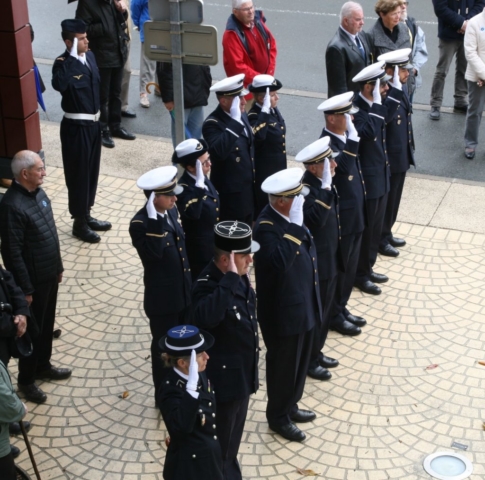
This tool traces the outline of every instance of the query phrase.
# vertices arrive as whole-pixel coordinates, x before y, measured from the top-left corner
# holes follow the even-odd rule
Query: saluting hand
[[[397,89],[400,90],[402,90],[402,85],[399,76],[399,68],[396,64],[394,71],[394,73],[392,81],[392,86]]]
[[[353,122],[350,114],[346,113],[345,115],[346,121],[346,129],[348,134],[348,138],[351,140],[356,141],[360,141],[360,138],[356,129]]]
[[[190,362],[189,366],[188,381],[185,389],[195,392],[197,391],[197,385],[199,376],[198,371],[198,364],[196,358],[196,351],[192,349]]]
[[[202,164],[198,158],[196,161],[196,184],[195,182],[196,187],[203,189],[206,189],[205,180],[204,174],[203,173]]]
[[[266,89],[266,93],[263,101],[262,112],[264,113],[268,113],[270,112],[271,104],[270,90],[269,87]]]
[[[383,104],[381,103],[380,84],[380,79],[377,79],[373,91],[373,103],[379,104],[379,105]]]
[[[155,192],[152,192],[147,202],[146,207],[148,215],[149,218],[155,220],[157,219],[157,212],[155,206],[154,207]]]
[[[330,190],[330,189],[332,182],[332,177],[330,169],[330,163],[328,158],[325,158],[323,171],[322,180],[322,184],[321,188],[324,189]]]
[[[303,224],[303,212],[304,196],[300,194],[293,199],[293,202],[289,212],[290,222],[302,226]]]
[[[230,117],[242,124],[241,119],[240,100],[240,96],[235,96],[232,103],[230,110]]]
[[[234,258],[235,258],[235,256],[234,252],[230,252],[229,259],[228,272],[231,272],[238,273]]]
[[[74,58],[79,60],[78,49],[78,41],[77,37],[75,37],[72,43],[72,46],[70,52],[70,56],[72,56]]]

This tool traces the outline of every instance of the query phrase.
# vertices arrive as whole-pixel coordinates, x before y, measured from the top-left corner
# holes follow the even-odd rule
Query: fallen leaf
[[[170,444],[171,440],[169,436],[165,438],[165,444],[167,448],[168,448],[168,447]]]
[[[297,468],[297,473],[298,473],[304,476],[318,476],[319,474],[310,469],[303,469]]]
[[[122,395],[121,394],[120,398],[125,399],[129,396],[129,392],[128,391],[124,391]]]
[[[482,429],[485,430],[485,422],[483,422],[482,425]]]
[[[432,364],[428,366],[424,369],[427,370],[431,370],[436,368],[440,365],[436,364]]]
[[[478,361],[478,365],[479,364],[483,366],[485,366],[485,361]]]

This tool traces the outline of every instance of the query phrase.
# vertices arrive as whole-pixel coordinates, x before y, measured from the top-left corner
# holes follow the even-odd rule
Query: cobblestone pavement
[[[323,479],[374,480],[393,478],[410,480],[430,478],[421,467],[424,457],[436,451],[450,451],[453,440],[469,446],[464,453],[474,464],[473,480],[485,478],[484,403],[485,367],[477,363],[485,359],[485,260],[485,235],[400,223],[396,233],[409,241],[397,259],[379,259],[377,271],[390,274],[381,296],[371,298],[354,291],[351,301],[352,312],[364,315],[369,322],[360,337],[349,338],[330,332],[325,353],[341,360],[329,383],[308,379],[301,407],[317,411],[317,421],[303,426],[308,438],[304,444],[291,443],[270,432],[265,421],[266,390],[263,348],[260,365],[261,389],[252,399],[240,454],[245,479],[302,479],[296,468],[312,469]],[[57,323],[63,334],[55,343],[54,364],[73,367],[73,376],[68,381],[41,383],[49,398],[44,405],[29,404],[32,429],[29,434],[42,479],[162,480],[166,432],[153,400],[149,353],[150,333],[142,307],[142,268],[128,236],[128,222],[145,200],[134,181],[102,175],[94,216],[113,221],[113,230],[102,234],[101,244],[86,245],[70,236],[71,224],[67,210],[67,195],[61,168],[49,168],[45,186],[54,206],[66,271],[59,295]],[[23,450],[18,463],[33,475],[26,449],[20,438],[13,441]],[[12,362],[9,367],[16,378],[16,364]]]

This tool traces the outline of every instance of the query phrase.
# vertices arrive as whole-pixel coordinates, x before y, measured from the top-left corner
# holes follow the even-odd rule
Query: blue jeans
[[[202,106],[198,107],[184,109],[184,121],[186,128],[186,139],[191,138],[199,139],[202,138],[202,126],[204,119],[204,111]],[[171,124],[171,130],[172,142],[175,149],[176,144],[175,123],[174,116],[171,116],[172,119]]]

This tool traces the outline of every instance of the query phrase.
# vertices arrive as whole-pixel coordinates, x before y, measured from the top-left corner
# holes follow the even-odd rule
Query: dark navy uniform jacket
[[[268,195],[261,191],[261,185],[266,178],[279,171],[287,168],[286,141],[286,127],[285,122],[278,108],[272,109],[270,113],[263,113],[260,106],[255,103],[248,114],[248,118],[253,130],[255,145],[255,169],[256,191],[258,202],[258,212],[268,203]]]
[[[373,102],[372,107],[358,94],[354,103],[360,109],[354,116],[354,125],[360,137],[359,150],[359,155],[366,188],[367,199],[376,199],[385,195],[390,190],[390,170],[387,155],[386,128],[385,130],[386,123],[390,122],[397,114],[397,110],[402,96],[402,92],[392,87],[388,92],[387,97],[381,106]]]
[[[240,211],[239,217],[242,218],[254,211],[254,174],[254,142],[252,130],[245,113],[241,113],[244,125],[233,119],[219,106],[206,119],[202,127],[203,136],[209,146],[209,151],[212,164],[211,181],[219,193],[222,203],[226,194],[237,194],[237,207]]]
[[[190,304],[191,277],[187,254],[185,248],[184,233],[177,219],[177,207],[167,210],[164,218],[157,214],[157,220],[149,219],[146,207],[142,207],[131,221],[129,231],[133,245],[136,249],[144,267],[144,283],[145,287],[144,302],[144,308],[147,316],[158,316],[180,312]],[[170,218],[172,226],[167,222],[167,213]]]
[[[258,301],[257,305],[258,321],[264,336],[289,336],[304,333],[321,324],[322,314],[320,298],[315,244],[307,228],[287,221],[268,204],[258,217],[253,233],[253,239],[260,243],[261,248],[255,255],[256,282],[258,291]]]
[[[310,192],[305,198],[303,207],[304,213],[304,223],[309,229],[313,236],[313,240],[316,246],[319,281],[322,281],[330,279],[337,275],[337,268],[340,259],[339,241],[341,237],[340,233],[339,214],[339,205],[337,192],[333,186],[328,190],[321,188],[321,180],[310,172],[306,170],[302,180],[303,184],[309,187]]]
[[[214,262],[210,262],[193,285],[192,298],[195,325],[210,332],[215,338],[214,345],[208,351],[210,359],[207,365],[207,373],[214,383],[218,402],[242,400],[259,389],[258,374],[259,346],[256,315],[256,297],[247,275],[241,276],[233,272],[224,273],[216,266]]]
[[[71,113],[77,113],[96,114],[100,109],[99,87],[100,81],[100,77],[94,54],[90,51],[85,53],[88,65],[84,65],[78,60],[73,57],[67,51],[54,61],[52,84],[53,88],[62,94],[62,99],[61,106],[64,112]],[[91,124],[94,122],[86,120],[82,121],[76,120],[77,123],[84,122]]]
[[[210,180],[206,176],[205,183],[207,190],[199,188],[195,186],[195,181],[186,170],[178,182],[184,189],[182,193],[177,196],[177,204],[185,236],[185,241],[188,258],[192,274],[192,278],[195,278],[212,259],[214,250],[214,225],[219,221],[220,209],[219,195]]]
[[[386,128],[387,150],[391,173],[405,173],[410,167],[410,165],[415,165],[414,154],[414,143],[412,121],[412,106],[406,91],[403,96],[395,117],[388,123]]]
[[[333,151],[341,153],[335,158],[337,165],[333,179],[333,184],[337,190],[339,198],[339,208],[341,231],[342,236],[359,233],[363,231],[365,227],[365,202],[366,194],[365,185],[358,155],[359,142],[347,139],[346,144],[338,137],[327,130],[323,129],[321,137],[327,136],[331,137],[330,146]]]
[[[170,443],[167,450],[164,467],[163,476],[164,480],[188,480],[192,479],[209,480],[222,480],[222,458],[220,446],[216,433],[216,402],[214,392],[211,385],[204,372],[199,373],[198,399],[193,398],[186,390],[187,381],[173,369],[168,374],[157,393],[157,403],[160,407],[162,416],[170,437]]]

